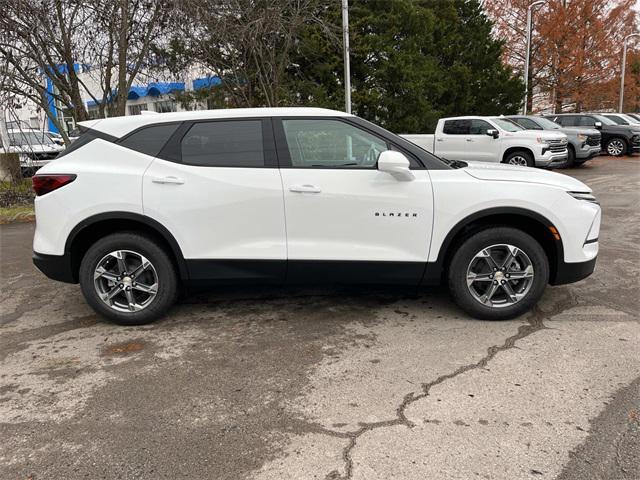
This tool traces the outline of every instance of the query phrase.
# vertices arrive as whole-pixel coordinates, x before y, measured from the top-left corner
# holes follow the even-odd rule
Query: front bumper
[[[79,283],[73,272],[70,256],[66,255],[51,255],[43,254],[33,251],[33,262],[36,267],[49,278],[55,280],[67,283]]]
[[[601,150],[601,146],[593,146],[587,144],[576,150],[576,159],[585,161],[590,159],[600,154]]]
[[[541,155],[536,157],[535,162],[536,167],[551,167],[564,164],[568,158],[568,152],[565,148],[564,152],[554,152],[548,151]]]
[[[592,259],[584,262],[572,263],[567,263],[562,260],[558,261],[555,275],[551,278],[549,283],[552,285],[560,285],[577,282],[589,276],[594,272],[597,256]]]

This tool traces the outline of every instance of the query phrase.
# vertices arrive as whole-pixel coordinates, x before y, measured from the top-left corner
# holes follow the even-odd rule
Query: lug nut
[[[123,283],[119,284],[119,288],[123,288],[125,286],[122,284]]]
[[[502,279],[501,284],[504,284],[507,283],[503,280]]]

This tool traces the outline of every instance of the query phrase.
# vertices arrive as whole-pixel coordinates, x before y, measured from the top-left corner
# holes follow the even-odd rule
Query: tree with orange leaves
[[[539,94],[533,105],[533,110],[574,111],[614,109],[619,95],[619,87],[615,87],[621,68],[621,51],[623,38],[634,30],[637,24],[637,13],[633,8],[636,0],[549,0],[535,12],[531,54],[530,87]],[[483,5],[495,22],[495,35],[506,42],[505,61],[518,70],[523,70],[526,39],[526,10],[533,0],[487,0]],[[628,75],[638,75],[628,67]]]

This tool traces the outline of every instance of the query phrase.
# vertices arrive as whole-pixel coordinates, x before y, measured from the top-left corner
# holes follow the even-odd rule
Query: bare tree
[[[222,85],[231,103],[236,106],[277,106],[287,101],[288,90],[286,84],[287,72],[291,67],[290,59],[301,29],[308,22],[323,22],[318,16],[320,0],[183,0],[179,5],[175,21],[179,31],[172,44],[174,59],[189,58],[223,79]],[[176,62],[177,68],[187,66]]]
[[[0,55],[9,80],[4,82],[9,91],[30,99],[46,111],[50,118],[68,140],[51,109],[50,101],[54,100],[70,113],[76,121],[88,120],[88,113],[82,97],[89,97],[97,103],[103,115],[107,107],[111,115],[124,115],[128,90],[142,70],[148,66],[150,46],[159,36],[163,19],[170,6],[170,0],[0,0]],[[93,71],[98,78],[97,85],[87,85],[81,72]],[[53,88],[47,90],[45,81],[51,82]]]

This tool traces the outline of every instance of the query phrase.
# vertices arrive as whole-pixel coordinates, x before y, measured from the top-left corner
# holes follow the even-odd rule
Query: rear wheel
[[[491,320],[501,320],[513,318],[525,313],[533,307],[543,294],[549,279],[549,268],[546,254],[538,242],[528,234],[516,229],[505,227],[494,227],[482,231],[466,239],[456,251],[449,266],[448,279],[450,290],[454,300],[461,308],[475,318]]]
[[[502,163],[513,165],[533,167],[535,164],[532,155],[528,152],[522,150],[518,150],[510,153],[505,157]]]
[[[611,156],[621,156],[627,152],[627,144],[625,140],[621,138],[615,137],[609,140],[606,145],[606,149],[607,153]]]
[[[177,277],[173,263],[163,248],[154,240],[146,236],[131,232],[113,234],[103,238],[89,248],[81,263],[79,277],[81,288],[86,300],[96,312],[121,325],[139,325],[148,323],[165,314],[177,298]]]

